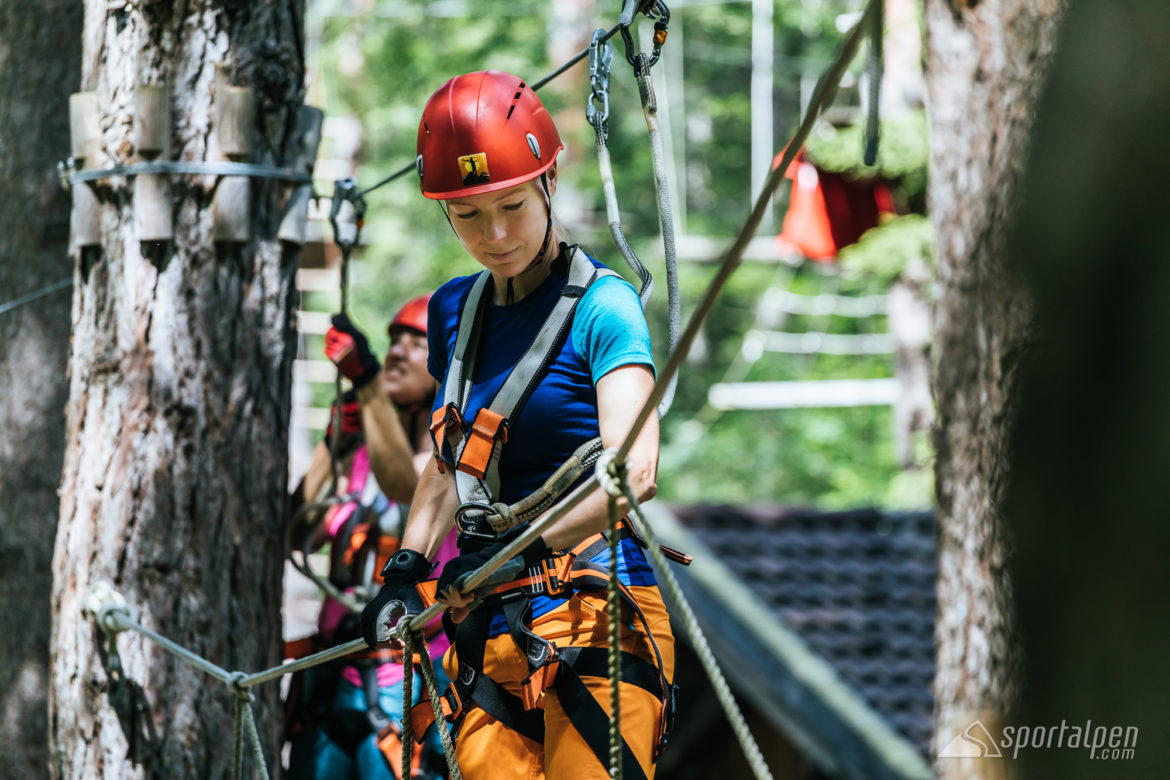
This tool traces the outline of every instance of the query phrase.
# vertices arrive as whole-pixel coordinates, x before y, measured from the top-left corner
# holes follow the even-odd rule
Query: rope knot
[[[619,461],[617,448],[609,448],[602,452],[595,465],[595,473],[599,483],[606,493],[615,497],[620,497],[624,495],[624,488],[628,486],[627,480],[629,463],[628,458],[622,457]]]
[[[495,502],[491,507],[495,514],[489,515],[487,519],[489,523],[495,532],[501,533],[517,525],[518,520],[512,509],[508,504],[501,502]]]
[[[231,673],[228,686],[232,692],[240,702],[250,704],[254,701],[254,697],[249,688],[244,687],[241,683],[247,676],[243,671],[236,671]]]

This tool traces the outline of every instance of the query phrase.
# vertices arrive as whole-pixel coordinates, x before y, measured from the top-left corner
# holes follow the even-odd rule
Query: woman
[[[523,524],[508,529],[508,506],[531,494],[584,443],[598,436],[606,448],[622,443],[655,382],[648,329],[634,288],[580,250],[562,242],[550,205],[557,188],[556,156],[564,146],[540,98],[515,75],[488,70],[455,77],[438,90],[425,107],[418,135],[418,171],[423,195],[437,201],[464,248],[486,271],[445,283],[430,301],[429,370],[441,386],[431,423],[438,467],[421,474],[401,549],[387,566],[382,594],[363,612],[363,635],[372,646],[389,638],[389,626],[403,613],[420,609],[414,586],[431,572],[430,562],[457,515],[461,555],[443,566],[437,584],[438,598],[449,610],[456,643],[446,657],[458,763],[466,778],[607,778],[609,687],[605,666],[607,634],[604,584],[610,556],[606,540],[609,496],[597,490],[550,527],[503,569],[527,573],[516,582],[464,593],[464,578],[524,530]],[[638,538],[623,527],[619,544],[619,571],[622,582],[622,726],[625,777],[651,777],[672,709],[673,643],[665,610]],[[659,427],[652,415],[630,450],[628,482],[640,502],[654,496]]]
[[[390,344],[382,366],[371,351],[364,335],[343,315],[336,315],[326,339],[326,354],[354,385],[342,407],[342,430],[337,449],[341,468],[335,493],[351,499],[331,507],[314,529],[301,529],[312,549],[330,543],[330,582],[342,591],[374,590],[373,578],[398,547],[418,475],[431,461],[427,421],[436,386],[427,371],[427,307],[430,295],[422,295],[404,304],[388,325]],[[403,668],[400,650],[381,649],[311,670],[304,676],[288,721],[292,746],[288,776],[301,780],[393,780],[401,771]],[[326,595],[318,617],[318,632],[308,650],[319,650],[356,637],[358,618],[338,600]],[[330,482],[332,429],[315,451],[313,461],[294,498],[294,504],[320,495]],[[416,777],[437,775],[444,763],[433,740],[426,751],[416,751]],[[436,626],[427,648],[438,658],[450,644]],[[445,560],[455,555],[453,534],[445,543],[439,557]],[[422,689],[421,678],[415,675],[415,700]]]

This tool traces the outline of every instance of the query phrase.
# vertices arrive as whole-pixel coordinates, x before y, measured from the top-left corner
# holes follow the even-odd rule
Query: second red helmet
[[[534,91],[520,77],[502,71],[488,70],[457,76],[438,89],[425,106],[417,137],[417,165],[422,193],[431,199],[447,199],[503,189],[537,177],[549,169],[564,146],[552,118]]]
[[[425,334],[427,330],[428,316],[428,304],[432,293],[426,293],[409,301],[402,306],[388,325],[387,330],[391,335],[394,329],[400,327],[407,327]]]

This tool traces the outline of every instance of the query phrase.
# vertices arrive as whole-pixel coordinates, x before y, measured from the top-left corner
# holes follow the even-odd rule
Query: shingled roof
[[[936,567],[935,523],[933,513],[885,513],[869,510],[828,513],[802,509],[703,506],[671,508],[673,513],[788,626],[831,664],[841,677],[925,756],[929,749],[932,713],[931,683],[935,669],[934,631]]]
[[[932,714],[931,681],[934,673],[935,527],[932,512],[884,513],[874,510],[836,512],[768,507],[704,506],[663,506],[650,503],[648,517],[660,541],[676,546],[690,545],[697,562],[688,569],[672,567],[733,687],[760,707],[829,774],[862,777],[905,777],[926,774]]]

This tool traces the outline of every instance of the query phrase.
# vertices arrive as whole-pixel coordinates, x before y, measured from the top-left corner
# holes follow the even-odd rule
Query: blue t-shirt
[[[594,281],[576,307],[571,330],[546,373],[525,404],[509,424],[507,442],[502,446],[499,463],[500,489],[496,499],[512,504],[532,493],[585,442],[599,436],[596,381],[621,365],[644,365],[654,371],[649,332],[635,288],[618,276],[604,276]],[[552,273],[533,292],[510,306],[486,302],[471,390],[462,418],[469,427],[481,407],[489,404],[558,301],[567,278],[555,263]],[[442,384],[435,403],[435,410],[443,405],[447,369],[454,352],[460,311],[478,274],[451,280],[438,289],[431,299],[428,312],[428,371]],[[641,548],[628,538],[619,547],[619,577],[628,585],[654,584],[655,580]],[[541,615],[562,601],[538,596],[533,601],[533,616]],[[493,634],[506,630],[499,615],[490,627]],[[608,565],[608,548],[594,560]],[[600,269],[605,266],[582,252],[583,256]],[[444,459],[451,464],[450,450],[444,452]]]
[[[653,370],[649,332],[636,292],[629,283],[614,275],[596,279],[576,307],[570,334],[538,386],[510,424],[499,462],[500,488],[497,499],[512,504],[533,492],[585,442],[599,435],[595,382],[620,366],[639,364]],[[512,305],[486,304],[470,396],[462,415],[469,425],[482,406],[489,404],[534,338],[559,298],[567,277],[554,271],[530,294]],[[477,276],[473,275],[446,282],[431,298],[428,314],[428,371],[443,385],[436,398],[435,410],[443,405],[446,373],[457,338],[459,312]],[[605,267],[585,255],[597,267]]]

